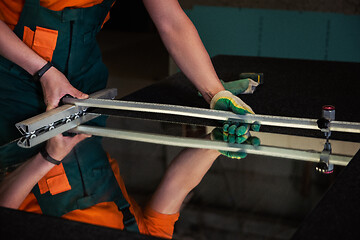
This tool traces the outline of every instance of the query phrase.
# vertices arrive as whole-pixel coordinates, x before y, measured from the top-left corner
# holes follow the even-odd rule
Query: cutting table
[[[322,64],[318,63],[306,65],[307,61],[298,60],[288,65],[287,69],[278,69],[274,63],[284,66],[286,60],[263,58],[261,62],[254,58],[248,58],[246,63],[241,62],[241,58],[225,56],[214,57],[214,63],[220,77],[226,81],[235,80],[241,68],[258,71],[263,71],[265,76],[265,84],[260,85],[254,94],[241,96],[249,105],[254,107],[256,114],[242,116],[229,112],[210,110],[204,100],[196,94],[196,90],[190,82],[180,73],[164,81],[134,93],[121,100],[113,100],[117,94],[116,89],[107,89],[91,94],[89,99],[82,100],[66,97],[61,101],[65,104],[58,108],[15,124],[23,136],[18,142],[19,146],[27,148],[35,146],[60,133],[68,131],[91,134],[101,136],[187,147],[195,147],[216,149],[226,151],[244,151],[248,153],[317,162],[321,158],[328,158],[331,163],[344,166],[350,161],[350,157],[331,154],[330,135],[332,139],[356,141],[360,135],[360,119],[353,116],[355,111],[345,111],[348,107],[355,88],[347,87],[345,95],[329,94],[343,91],[342,86],[351,86],[351,79],[343,75],[351,72],[351,64],[336,63],[336,68],[347,68],[337,75],[332,68],[333,63]],[[282,133],[321,138],[328,137],[322,153],[312,153],[308,151],[297,151],[293,149],[274,148],[267,146],[258,147],[209,141],[175,138],[116,130],[82,125],[101,115],[114,115],[165,120],[173,122],[183,122],[200,125],[221,127],[223,122],[227,121],[252,123],[256,121],[262,125],[262,131],[267,132]],[[337,113],[331,121],[319,125],[318,121],[321,117],[321,106],[326,104],[335,105]],[[299,66],[305,67],[306,71],[302,70]],[[269,65],[272,67],[270,72]]]
[[[254,94],[240,96],[244,101],[253,108],[259,117],[265,116],[277,116],[281,119],[289,118],[302,119],[310,119],[312,129],[290,125],[286,127],[267,123],[263,120],[261,131],[266,133],[287,134],[317,138],[325,141],[324,132],[318,129],[314,122],[321,117],[321,108],[325,105],[332,105],[336,107],[336,119],[330,127],[336,125],[336,121],[356,123],[360,123],[360,115],[356,109],[357,100],[359,91],[356,87],[356,81],[360,76],[359,63],[347,63],[282,59],[230,56],[217,56],[212,60],[220,78],[225,81],[235,80],[240,72],[264,72],[264,84],[258,87]],[[76,106],[75,100],[69,98],[67,103],[72,105],[64,105],[58,109],[59,113],[68,108],[75,109],[74,113],[65,115],[58,119],[66,119],[57,126],[49,115],[39,119],[47,121],[46,128],[39,127],[25,129],[32,124],[21,122],[16,126],[27,138],[19,143],[29,147],[41,134],[36,131],[41,129],[53,134],[73,129],[74,132],[84,132],[107,137],[115,131],[107,132],[103,129],[98,129],[84,125],[81,119],[85,119],[84,122],[101,115],[117,115],[122,114],[128,117],[139,117],[134,115],[134,111],[127,109],[117,109],[113,107],[99,110],[98,106],[84,110],[87,106],[80,103]],[[189,107],[206,110],[209,115],[208,105],[203,99],[198,97],[197,91],[182,73],[178,73],[156,84],[152,85],[120,99],[121,101],[125,101],[162,104]],[[318,229],[323,229],[327,226],[333,226],[331,231],[322,233],[324,237],[340,232],[343,224],[350,226],[355,223],[350,220],[359,215],[359,210],[354,207],[352,212],[336,212],[336,216],[326,215],[330,222],[316,222],[316,218],[326,211],[331,211],[328,203],[326,206],[322,205],[316,209],[327,209],[316,211],[316,217],[308,218],[303,226],[318,226]],[[359,178],[358,169],[359,161],[348,158],[343,166],[350,162],[351,171],[346,171],[338,177],[337,183],[333,186],[336,190],[329,192],[325,199],[329,199],[336,204],[340,204],[336,198],[336,193],[340,191],[343,197],[355,191],[352,184],[347,181],[357,182]],[[353,129],[349,131],[332,131],[330,140],[337,140],[359,142],[359,134]],[[195,116],[182,116],[170,114],[169,119],[165,119],[161,113],[160,119],[172,122],[193,122]],[[311,234],[318,236],[315,228],[303,227],[298,231],[297,236],[307,236]],[[208,121],[205,125],[215,126],[227,119],[202,118],[200,122]],[[356,206],[357,193],[354,198],[342,198],[342,205]],[[154,119],[159,118],[158,113],[143,112],[140,117]],[[98,95],[90,98],[99,99],[103,98],[112,99],[113,95],[105,97]],[[322,153],[317,153],[313,161],[319,161]],[[242,121],[253,121],[261,119],[253,119],[248,119],[241,118]],[[342,224],[330,217],[342,219]],[[170,142],[169,139],[163,139],[161,143]],[[129,131],[122,134],[129,137]],[[223,144],[223,147],[229,148],[229,144]],[[247,149],[251,152],[260,149]],[[217,143],[216,149],[222,144]],[[144,135],[139,137],[144,140]],[[231,150],[239,150],[239,146],[237,148]],[[60,129],[55,127],[64,127]],[[108,101],[104,100],[104,104]]]

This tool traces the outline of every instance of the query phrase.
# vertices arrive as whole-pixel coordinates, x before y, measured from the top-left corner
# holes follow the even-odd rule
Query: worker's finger
[[[251,128],[253,131],[257,131],[257,133],[260,129],[261,125],[258,121],[255,121],[255,122],[251,124]]]
[[[227,141],[228,139],[228,143],[232,143],[231,144],[236,142],[236,138],[235,135],[229,135]]]
[[[250,144],[254,146],[259,146],[260,144],[260,139],[257,137],[250,136],[246,141],[246,143]]]
[[[240,144],[243,143],[248,139],[249,135],[250,134],[244,134],[246,135],[237,136],[236,139],[236,143]]]
[[[72,138],[72,141],[77,144],[79,142],[87,138],[89,138],[93,135],[87,134],[78,134]]]
[[[236,133],[237,125],[236,124],[232,124],[228,129],[228,133],[232,135],[234,135]]]
[[[245,134],[249,131],[250,127],[250,125],[248,124],[241,124],[241,125],[237,127],[235,131],[235,135],[240,136],[244,135]]]
[[[229,123],[225,123],[223,126],[223,132],[228,132],[228,130],[230,126],[230,124]]]
[[[48,103],[46,108],[46,112],[47,111],[51,110],[57,107],[58,105],[59,104]]]
[[[230,108],[234,113],[240,114],[242,115],[248,113],[254,114],[254,112],[251,108],[250,106],[249,106],[239,98],[236,96],[231,97],[233,98],[232,101],[229,102]]]
[[[69,146],[73,147],[79,143],[80,142],[87,138],[89,138],[93,135],[85,134],[77,134],[73,137],[69,136],[64,137],[65,140]]]
[[[70,95],[76,98],[81,99],[86,99],[90,96],[89,95],[84,93],[80,91],[75,88],[73,88],[73,90]]]
[[[218,151],[225,156],[226,156],[233,159],[242,159],[246,157],[247,155],[247,153],[243,152],[239,151],[241,152],[236,152],[224,151],[220,151],[222,150]]]

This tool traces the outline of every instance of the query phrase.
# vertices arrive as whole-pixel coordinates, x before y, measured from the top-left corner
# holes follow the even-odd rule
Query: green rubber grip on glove
[[[210,108],[213,109],[218,110],[231,111],[237,114],[244,115],[248,113],[253,114],[254,114],[254,112],[251,108],[251,107],[244,103],[241,99],[234,95],[230,92],[225,90],[218,92],[212,99],[210,103]]]

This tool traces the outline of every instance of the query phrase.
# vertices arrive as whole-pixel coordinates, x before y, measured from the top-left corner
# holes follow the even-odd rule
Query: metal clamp
[[[330,135],[331,137],[331,132],[330,128],[331,122],[335,120],[335,107],[330,105],[326,105],[322,107],[322,118],[320,118],[317,122],[318,126],[325,135],[326,139],[326,141],[324,145],[324,148],[320,156],[320,160],[317,164],[315,169],[320,172],[325,174],[329,174],[333,172],[334,168],[334,165],[330,163],[330,157],[332,149],[331,148],[331,144],[329,141]]]

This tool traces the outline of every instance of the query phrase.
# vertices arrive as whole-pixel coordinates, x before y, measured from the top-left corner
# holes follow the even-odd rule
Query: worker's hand
[[[221,84],[222,84],[225,89],[226,90],[237,96],[241,94],[251,94],[255,91],[257,86],[263,83],[263,74],[261,73],[241,73],[238,80],[235,80],[226,82],[220,79]],[[199,91],[198,94],[199,96],[203,96],[202,95]]]
[[[254,114],[253,110],[238,97],[226,90],[217,93],[212,99],[210,103],[210,108],[218,110],[231,111],[235,113],[243,115],[246,114],[251,113],[249,114]]]
[[[73,147],[83,140],[87,138],[91,137],[91,135],[85,134],[78,134],[73,137],[68,136],[64,136],[61,134],[58,135],[48,140],[46,146],[46,150],[50,156],[56,160],[61,161],[65,156],[69,154]]]
[[[88,95],[81,92],[75,88],[71,85],[66,77],[58,70],[54,67],[51,67],[41,78],[40,80],[44,95],[44,100],[47,107],[46,111],[50,110],[57,107],[62,97],[68,94],[76,98],[80,99],[84,99],[88,98]]]
[[[235,133],[231,133],[220,128],[215,128],[211,133],[211,137],[213,140],[222,141],[234,144],[234,143],[241,144],[250,144],[255,146],[259,146],[260,144],[260,139],[256,137],[252,137],[248,131],[247,134],[242,135],[238,135]],[[246,157],[247,153],[242,151],[236,152],[218,150],[221,154],[230,158],[237,159],[242,159]]]
[[[223,140],[230,143],[238,143],[240,144],[246,142],[255,145],[259,145],[260,141],[256,138],[252,138],[248,130],[259,131],[260,127],[260,123],[256,122],[251,124],[245,123],[241,123],[225,122],[221,131],[221,135],[217,132],[220,130],[216,130],[217,135],[215,135],[217,139],[221,138]],[[249,114],[254,114],[254,111],[238,97],[230,92],[225,90],[226,91],[221,91],[216,94],[211,101],[210,106],[212,109],[230,111],[240,115]],[[232,158],[242,158],[246,156],[246,153],[241,153],[221,152],[222,154]]]

